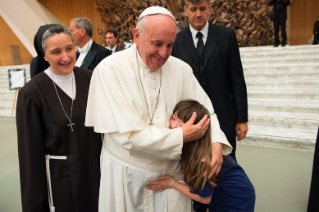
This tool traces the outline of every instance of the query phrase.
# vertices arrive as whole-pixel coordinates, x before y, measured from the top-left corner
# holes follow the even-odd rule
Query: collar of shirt
[[[117,46],[116,44],[114,47],[114,48],[111,49],[113,54],[114,53],[115,53]]]
[[[200,32],[203,34],[203,42],[205,46],[206,42],[208,34],[208,29],[209,27],[208,20],[205,25]],[[196,47],[198,42],[198,38],[196,36],[197,32],[199,32],[190,25],[189,24],[189,28],[191,32],[195,47]]]
[[[106,46],[106,50],[107,49],[112,51],[112,54],[115,53],[117,46],[116,44],[114,47],[115,48],[110,49],[110,47],[108,46]]]
[[[91,38],[88,43],[84,46],[82,48],[78,47],[78,50],[80,54],[85,53],[83,54],[87,54],[91,47],[93,43],[93,41]]]

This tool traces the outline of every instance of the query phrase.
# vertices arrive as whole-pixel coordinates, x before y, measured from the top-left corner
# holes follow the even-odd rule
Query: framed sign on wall
[[[22,88],[26,83],[26,69],[10,69],[8,70],[9,88],[11,90],[16,90]]]

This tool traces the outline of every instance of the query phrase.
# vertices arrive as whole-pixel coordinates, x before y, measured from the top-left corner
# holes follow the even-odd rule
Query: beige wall
[[[84,17],[84,16],[90,19],[92,23],[94,28],[93,35],[93,40],[99,44],[104,46],[104,39],[103,41],[99,40],[98,32],[98,28],[105,30],[107,26],[106,25],[105,23],[102,23],[100,15],[98,11],[96,10],[95,5],[95,1],[93,0],[38,0],[40,3],[67,26],[69,25],[69,21],[74,18],[79,17]]]
[[[22,64],[26,64],[30,63],[31,59],[33,58],[32,56],[15,34],[7,24],[1,16],[0,17],[0,45],[0,58],[1,66],[6,66],[11,65],[10,46],[11,45],[18,45],[19,47],[21,56]]]
[[[292,3],[290,7],[291,13],[290,26],[291,24],[290,39],[290,45],[296,45],[309,44],[309,40],[312,36],[314,23],[316,19],[319,14],[319,0],[292,0]]]

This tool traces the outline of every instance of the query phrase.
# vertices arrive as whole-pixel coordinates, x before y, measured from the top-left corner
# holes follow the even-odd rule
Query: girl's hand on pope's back
[[[154,190],[154,192],[160,192],[168,188],[173,188],[173,186],[176,182],[171,176],[165,175],[160,177],[160,180],[152,182],[147,185],[147,188],[150,190]]]

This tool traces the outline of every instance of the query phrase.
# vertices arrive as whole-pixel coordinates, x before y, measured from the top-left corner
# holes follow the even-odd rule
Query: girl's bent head
[[[211,186],[216,186],[215,182],[216,178],[214,177],[209,180],[207,177],[209,172],[211,171],[211,166],[210,162],[212,157],[211,130],[210,124],[205,134],[200,139],[184,144],[182,152],[181,161],[181,170],[185,183],[189,186],[191,191],[194,191],[198,189],[202,189],[207,182]],[[173,110],[173,114],[170,121],[171,128],[181,127],[185,123],[191,118],[193,112],[197,112],[197,117],[194,124],[196,124],[206,115],[210,116],[209,111],[202,105],[198,102],[194,100],[185,100],[178,103]],[[207,173],[205,177],[203,173]]]

